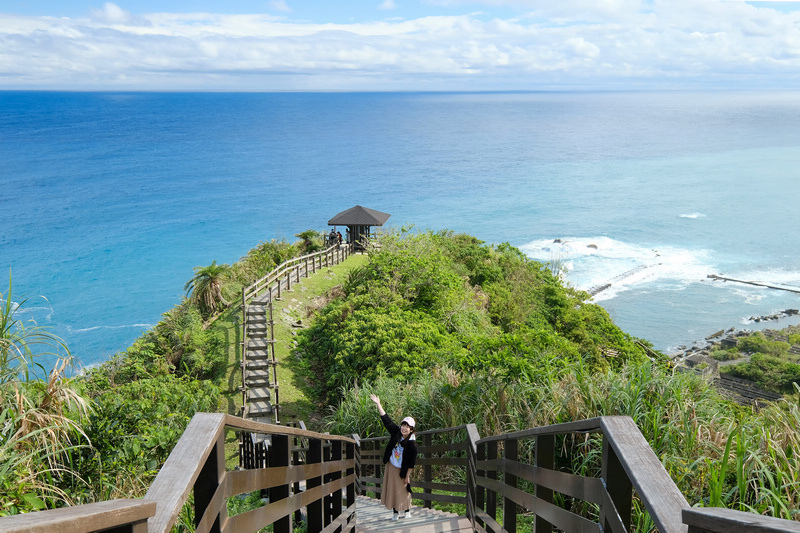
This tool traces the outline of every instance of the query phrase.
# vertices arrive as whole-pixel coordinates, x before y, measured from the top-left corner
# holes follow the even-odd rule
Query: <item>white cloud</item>
[[[397,9],[397,5],[395,1],[393,0],[385,0],[379,5],[379,9],[384,10],[392,10]]]
[[[115,4],[110,2],[106,2],[102,9],[92,9],[92,17],[98,22],[110,24],[130,24],[134,19],[132,15]]]
[[[476,88],[520,89],[566,85],[623,87],[631,83],[654,86],[690,84],[794,86],[800,71],[800,15],[727,0],[565,0],[556,3],[533,0],[505,1],[530,10],[524,17],[485,20],[477,15],[441,16],[344,24],[312,24],[264,15],[246,15],[157,13],[135,17],[110,2],[87,18],[24,17],[0,14],[0,88],[192,88],[257,90],[268,89],[353,89]]]
[[[272,0],[269,4],[271,9],[275,11],[283,12],[284,13],[289,13],[293,11],[287,4],[284,0]]]

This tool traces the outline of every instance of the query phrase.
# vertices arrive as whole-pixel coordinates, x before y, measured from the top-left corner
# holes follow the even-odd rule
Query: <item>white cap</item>
[[[414,428],[416,424],[415,425],[415,421],[412,417],[408,416],[409,417],[405,417],[401,422],[401,426],[404,423],[408,424],[410,427]]]

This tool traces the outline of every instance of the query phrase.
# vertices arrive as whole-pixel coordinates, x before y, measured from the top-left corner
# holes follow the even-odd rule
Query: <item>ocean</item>
[[[308,228],[328,232],[327,219],[356,204],[392,214],[386,227],[463,231],[489,243],[509,242],[533,258],[563,270],[566,282],[582,290],[608,286],[594,296],[622,329],[669,353],[697,342],[722,328],[778,328],[799,321],[797,317],[758,323],[751,318],[800,307],[800,294],[706,278],[713,274],[800,289],[797,207],[800,196],[800,93],[712,92],[326,93],[230,93],[0,92],[0,274],[13,277],[13,297],[36,323],[60,335],[83,365],[93,365],[124,349],[180,300],[196,266],[236,261],[259,242],[293,237]]]

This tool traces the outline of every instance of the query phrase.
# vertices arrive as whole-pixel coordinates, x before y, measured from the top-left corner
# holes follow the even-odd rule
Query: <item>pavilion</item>
[[[333,226],[347,226],[347,242],[353,243],[355,250],[363,250],[370,236],[370,228],[373,226],[382,226],[388,219],[392,215],[358,205],[339,213],[328,221],[328,225]]]

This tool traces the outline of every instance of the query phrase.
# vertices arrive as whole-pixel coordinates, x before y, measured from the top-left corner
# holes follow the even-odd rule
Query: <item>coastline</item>
[[[766,327],[760,328],[732,327],[716,331],[703,339],[696,341],[691,347],[678,346],[676,352],[667,354],[673,361],[682,361],[691,356],[709,356],[713,348],[725,344],[728,339],[752,335],[758,331],[762,331],[768,336],[772,336],[777,332],[783,332],[788,330],[794,333],[800,331],[800,309],[787,309],[777,313],[749,318],[751,324],[771,325],[784,319],[794,319],[795,324],[787,324],[778,329]]]

